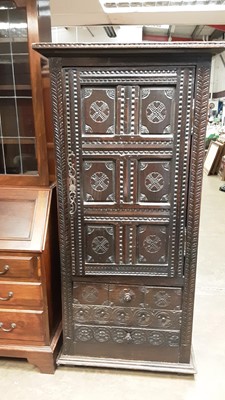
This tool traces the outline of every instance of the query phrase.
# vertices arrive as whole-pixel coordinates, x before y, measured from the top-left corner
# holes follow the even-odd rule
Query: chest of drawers
[[[19,357],[24,358],[39,367],[42,372],[53,373],[55,368],[55,358],[61,330],[61,322],[59,262],[57,230],[55,189],[21,188],[1,188],[0,199],[0,223],[1,227],[0,236],[0,356]]]

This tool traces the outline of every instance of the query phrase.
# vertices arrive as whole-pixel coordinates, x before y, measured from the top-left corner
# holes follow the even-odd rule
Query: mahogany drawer
[[[42,293],[42,287],[40,283],[32,283],[12,282],[6,281],[8,282],[0,282],[0,307],[8,306],[21,307],[35,308],[39,308],[43,306]]]
[[[28,311],[7,310],[0,309],[0,339],[8,340],[31,341],[44,341],[45,336],[44,331],[44,318],[43,311],[34,311],[36,312]]]
[[[33,256],[5,256],[1,255],[0,258],[0,280],[11,279],[26,279],[35,280],[38,278],[37,261],[37,257]]]

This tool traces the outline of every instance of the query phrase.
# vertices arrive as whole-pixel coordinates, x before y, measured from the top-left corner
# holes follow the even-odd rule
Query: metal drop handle
[[[11,290],[10,292],[9,290],[8,295],[7,297],[0,297],[0,301],[7,301],[11,299],[13,296],[14,294]]]
[[[9,265],[4,265],[3,267],[3,271],[0,272],[0,275],[4,275],[8,272],[10,268]]]
[[[10,332],[16,328],[16,323],[11,323],[10,327],[9,329],[5,328],[3,328],[4,323],[2,322],[0,322],[0,330],[2,330],[2,331],[7,333]]]

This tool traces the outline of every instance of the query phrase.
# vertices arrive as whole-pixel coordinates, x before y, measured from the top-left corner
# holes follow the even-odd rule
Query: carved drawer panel
[[[0,258],[0,280],[17,279],[24,279],[35,280],[38,278],[37,263],[37,257],[29,256],[13,256],[9,255],[5,256],[1,255]]]
[[[32,308],[39,308],[43,306],[42,287],[40,283],[33,284],[16,282],[11,283],[9,282],[2,282],[0,285],[0,307],[7,306],[25,307]]]
[[[80,305],[73,305],[74,321],[77,323],[109,325],[125,326],[142,327],[146,327],[156,329],[180,329],[181,321],[181,311],[153,310],[144,308],[122,307],[94,306]]]
[[[90,284],[78,283],[74,283],[73,286],[73,302],[76,304],[86,304],[93,305],[104,304],[108,305],[108,285],[104,284]]]
[[[109,299],[110,303],[114,306],[137,307],[144,304],[144,294],[140,287],[125,285],[127,286],[119,285],[118,285],[113,284],[109,285]]]
[[[165,287],[125,285],[115,284],[105,284],[95,283],[91,284],[81,283],[73,283],[73,304],[86,304],[91,306],[100,305],[115,307],[135,307],[148,308],[152,310],[182,310],[182,288],[177,288]]]
[[[45,336],[44,331],[44,320],[42,311],[37,311],[33,312],[29,311],[22,311],[10,310],[6,310],[0,309],[0,339],[5,339],[8,341],[12,340],[25,341],[44,341]]]
[[[107,343],[115,344],[140,345],[144,345],[160,347],[178,347],[180,340],[180,335],[179,331],[175,330],[171,331],[160,330],[142,329],[137,329],[117,327],[93,326],[82,325],[76,324],[74,331],[74,341],[76,342],[109,344]]]
[[[182,289],[180,288],[176,288],[154,287],[146,287],[144,288],[145,294],[145,307],[156,309],[181,310],[182,306]]]

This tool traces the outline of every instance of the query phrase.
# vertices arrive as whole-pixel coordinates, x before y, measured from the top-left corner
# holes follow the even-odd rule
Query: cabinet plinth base
[[[111,368],[133,370],[160,372],[195,375],[196,369],[194,360],[193,351],[192,352],[190,363],[169,363],[145,361],[130,360],[128,361],[120,359],[101,358],[93,357],[92,358],[86,357],[66,355],[60,354],[57,360],[57,365],[66,365],[75,366],[90,367]]]
[[[56,366],[56,358],[58,354],[60,348],[62,327],[60,322],[54,335],[51,340],[51,344],[44,346],[36,346],[14,345],[0,345],[0,357],[5,357],[26,358],[28,362],[38,367],[41,372],[47,374],[54,374]]]

